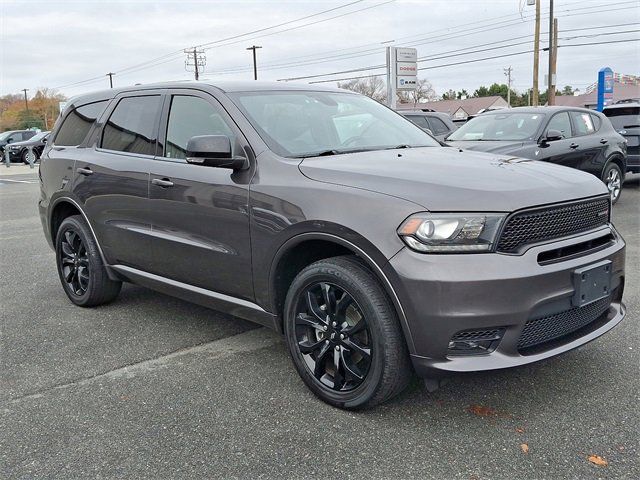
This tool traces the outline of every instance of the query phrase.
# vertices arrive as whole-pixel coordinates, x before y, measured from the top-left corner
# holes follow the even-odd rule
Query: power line
[[[486,57],[451,63],[418,68],[419,71],[446,67],[479,62],[482,61],[502,58],[532,53],[534,50],[527,50],[525,51],[515,52],[511,53]],[[627,39],[610,41],[585,43],[566,45],[558,45],[558,48],[565,48],[583,46],[609,44],[615,43],[634,42],[640,41],[640,38],[635,38],[631,39]],[[376,74],[374,75],[365,75],[353,77],[325,80],[319,80],[308,82],[311,84],[336,82],[349,80],[383,76],[386,74]]]

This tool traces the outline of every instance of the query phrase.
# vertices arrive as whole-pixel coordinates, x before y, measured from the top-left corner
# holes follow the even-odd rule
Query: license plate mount
[[[587,266],[574,270],[573,275],[574,291],[574,295],[572,299],[572,304],[577,307],[583,306],[609,296],[611,291],[612,263],[609,259],[596,264]]]

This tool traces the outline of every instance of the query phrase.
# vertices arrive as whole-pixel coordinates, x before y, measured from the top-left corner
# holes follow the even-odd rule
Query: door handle
[[[76,172],[82,175],[88,176],[93,174],[93,171],[89,168],[78,168]]]
[[[601,144],[605,144],[609,141],[607,139],[603,138],[600,141]]]
[[[573,143],[569,145],[569,148],[574,149],[578,148],[579,146],[578,144],[574,143]]]
[[[163,188],[173,187],[174,183],[168,179],[167,178],[161,179],[156,178],[152,179],[152,184],[159,186]]]

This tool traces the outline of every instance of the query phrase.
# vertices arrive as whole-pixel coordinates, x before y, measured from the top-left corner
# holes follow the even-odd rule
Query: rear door
[[[578,150],[580,154],[577,167],[600,176],[604,168],[606,161],[606,152],[608,140],[602,137],[598,131],[601,127],[600,122],[600,118],[590,112],[578,111],[570,111],[570,116],[572,121],[575,141],[579,146]]]
[[[86,213],[93,222],[94,229],[109,263],[125,265],[145,270],[150,268],[152,260],[151,250],[148,189],[149,185],[149,169],[156,151],[158,128],[163,97],[159,91],[146,91],[133,94],[122,94],[113,100],[110,110],[101,118],[102,124],[95,134],[95,147],[76,161],[76,178],[73,188],[75,195],[83,202]]]
[[[243,299],[253,299],[251,267],[251,246],[249,232],[248,201],[251,170],[241,171],[186,163],[186,144],[191,137],[201,135],[226,135],[230,137],[234,154],[246,155],[247,142],[231,118],[212,95],[194,90],[178,90],[170,91],[165,104],[158,155],[151,167],[150,199],[153,236],[154,268],[158,274],[177,281]]]

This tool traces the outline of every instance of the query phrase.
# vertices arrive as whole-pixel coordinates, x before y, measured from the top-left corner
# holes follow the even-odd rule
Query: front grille
[[[497,252],[508,253],[516,253],[524,246],[535,243],[559,238],[587,231],[607,224],[609,220],[609,214],[610,202],[608,197],[601,197],[595,199],[528,210],[516,213],[508,218],[499,240],[497,248]]]
[[[544,317],[527,321],[518,341],[518,349],[522,354],[524,350],[532,347],[561,338],[577,331],[595,321],[607,312],[613,298],[609,296],[582,307],[577,307],[558,313]]]
[[[501,338],[504,333],[505,328],[492,328],[494,329],[470,330],[460,331],[453,336],[451,340],[456,341],[466,341],[493,340]]]

